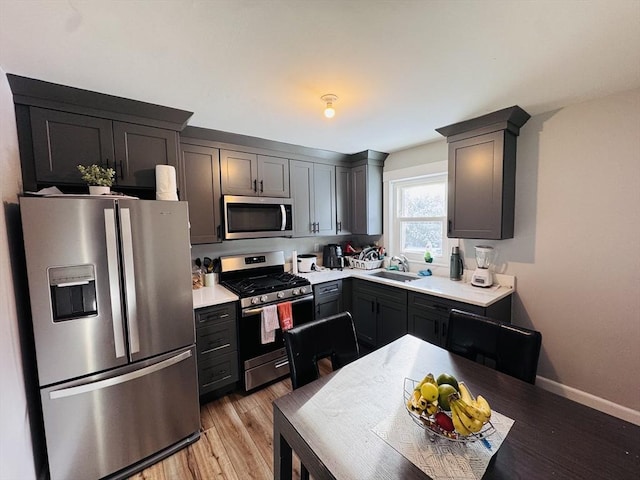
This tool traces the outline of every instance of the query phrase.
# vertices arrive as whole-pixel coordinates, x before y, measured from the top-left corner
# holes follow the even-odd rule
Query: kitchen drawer
[[[237,350],[237,343],[236,324],[235,320],[228,320],[230,321],[218,322],[204,325],[199,327],[196,334],[196,342],[199,360],[204,355],[225,353]]]
[[[317,297],[321,297],[327,295],[340,295],[342,291],[342,280],[337,280],[335,281],[325,282],[314,286],[314,295]]]
[[[455,308],[473,313],[484,315],[486,310],[485,308],[474,305],[464,303],[442,298],[424,294],[409,292],[408,299],[408,303],[409,307],[413,307],[421,309],[425,309],[434,313],[446,316],[448,317],[450,310]]]
[[[239,369],[237,353],[234,351],[220,355],[212,354],[201,356],[198,360],[198,382],[201,395],[228,385],[233,383],[239,380]]]
[[[195,313],[196,321],[196,328],[200,328],[205,325],[225,321],[236,321],[236,304],[232,302],[223,304],[199,309],[197,309]]]

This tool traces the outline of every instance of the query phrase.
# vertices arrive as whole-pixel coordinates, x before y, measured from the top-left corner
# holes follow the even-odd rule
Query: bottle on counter
[[[452,247],[452,252],[450,260],[450,279],[455,281],[459,281],[462,279],[463,271],[463,262],[460,256],[459,247],[457,246]]]

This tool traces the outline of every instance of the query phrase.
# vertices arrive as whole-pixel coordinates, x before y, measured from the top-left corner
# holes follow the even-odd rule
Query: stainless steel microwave
[[[291,237],[293,233],[293,223],[292,200],[287,198],[255,197],[223,195],[224,238],[229,240],[234,239],[262,238],[267,237]]]

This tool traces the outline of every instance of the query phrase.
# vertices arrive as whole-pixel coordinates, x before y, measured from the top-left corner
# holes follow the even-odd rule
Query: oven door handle
[[[242,318],[262,313],[263,307],[255,307],[257,308],[242,309]],[[306,301],[313,301],[314,296],[311,294],[303,297],[299,297],[291,301],[292,304],[295,304]],[[283,301],[279,303],[284,303]]]

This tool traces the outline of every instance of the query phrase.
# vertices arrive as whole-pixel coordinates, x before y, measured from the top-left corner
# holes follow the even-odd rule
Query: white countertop
[[[376,277],[371,275],[383,269],[369,270],[345,269],[341,270],[324,270],[308,273],[298,274],[311,281],[311,285],[348,277],[359,278],[378,283],[426,294],[483,307],[487,307],[515,292],[515,278],[511,276],[499,275],[499,280],[503,285],[498,284],[487,288],[476,287],[462,281],[452,281],[447,277],[437,276],[419,277],[415,274],[411,275],[418,279],[408,282],[404,282]]]
[[[198,289],[192,290],[193,296],[193,307],[194,309],[236,301],[240,298],[235,294],[216,283],[214,286],[204,287]]]
[[[322,270],[309,273],[299,273],[299,275],[309,280],[312,285],[352,277],[426,294],[483,307],[487,307],[515,292],[515,278],[511,276],[498,275],[499,280],[502,284],[486,288],[476,287],[462,281],[453,281],[446,277],[438,276],[418,277],[413,274],[417,279],[409,282],[404,282],[376,277],[370,275],[383,269],[363,270],[347,268],[342,270]],[[193,309],[237,301],[240,297],[216,283],[214,286],[201,288],[193,291]]]

